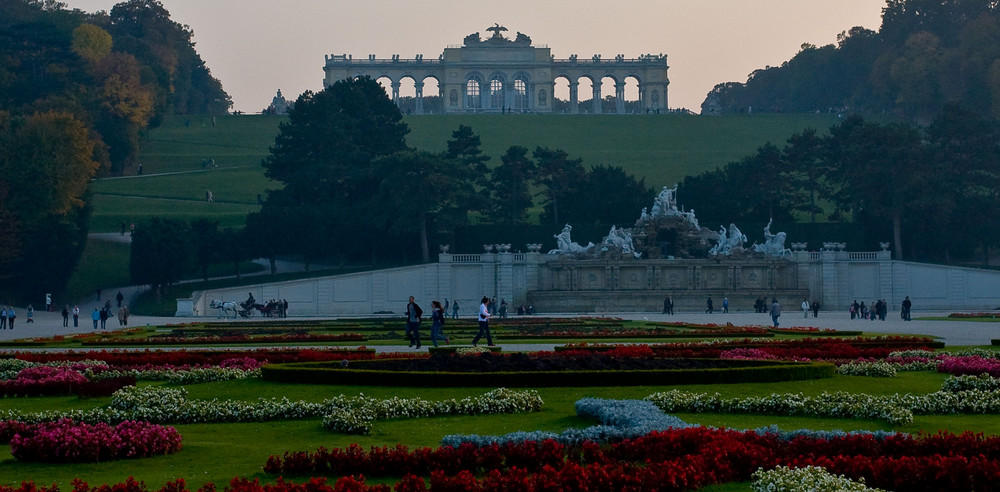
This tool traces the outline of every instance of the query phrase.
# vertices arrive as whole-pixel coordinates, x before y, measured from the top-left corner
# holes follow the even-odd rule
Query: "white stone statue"
[[[728,231],[725,226],[720,226],[720,238],[718,242],[708,253],[715,255],[721,254],[726,255],[730,255],[735,251],[743,249],[743,245],[747,239],[745,235],[731,222]]]
[[[660,193],[655,197],[652,209],[652,217],[657,217],[669,215],[672,212],[677,212],[677,204],[676,195],[677,187],[676,183],[673,189],[664,186]]]
[[[613,246],[622,252],[620,253],[633,255],[637,258],[641,255],[635,251],[633,240],[629,230],[622,228],[616,228],[616,226],[612,226],[608,234],[601,243],[602,245],[601,252],[609,251]]]
[[[554,237],[557,241],[557,248],[549,251],[548,254],[562,254],[579,253],[586,252],[595,246],[592,242],[588,242],[588,246],[582,246],[571,240],[571,233],[572,227],[568,224],[566,224],[562,232]]]
[[[791,252],[790,250],[784,247],[786,236],[786,232],[780,232],[776,234],[772,234],[770,231],[772,220],[770,220],[764,229],[765,243],[762,245],[754,244],[754,251],[766,254],[766,255],[779,257]]]
[[[644,220],[642,221],[648,220],[649,216],[647,212],[647,207],[643,207],[642,211],[641,212],[640,220]]]

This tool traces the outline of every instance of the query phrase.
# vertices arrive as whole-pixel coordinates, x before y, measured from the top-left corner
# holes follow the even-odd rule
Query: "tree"
[[[936,173],[921,144],[921,135],[913,126],[897,123],[882,125],[866,122],[859,117],[849,117],[840,125],[831,128],[830,161],[834,170],[831,174],[836,186],[834,197],[842,208],[853,212],[855,220],[891,220],[894,251],[897,259],[903,259],[903,224],[905,219],[927,217],[936,210],[947,210],[951,205],[941,200],[942,196],[927,191],[941,188],[940,178],[946,173]]]
[[[111,52],[112,44],[112,37],[107,31],[95,25],[87,23],[83,23],[73,31],[73,35],[72,48],[74,52],[91,62],[96,62],[101,60]]]
[[[528,149],[520,146],[510,146],[501,158],[501,164],[492,170],[489,186],[489,190],[491,194],[491,206],[486,215],[497,223],[511,225],[523,222],[527,210],[534,206],[529,189],[529,185],[536,172],[536,165],[527,155]]]
[[[17,243],[0,247],[16,255],[2,259],[3,273],[9,280],[0,284],[0,295],[29,297],[62,290],[82,251],[90,209],[86,203],[88,185],[99,166],[93,159],[94,144],[85,125],[70,114],[49,112],[16,117],[0,112],[0,176],[4,177],[0,190],[0,220],[5,224],[4,233]]]
[[[810,214],[810,222],[815,223],[817,214],[822,213],[823,209],[817,205],[817,198],[827,196],[827,188],[824,178],[828,170],[823,159],[825,149],[823,139],[819,137],[814,129],[806,129],[791,136],[783,150],[783,159],[787,164],[787,168],[782,174],[783,178],[790,181],[789,190],[797,195],[803,192],[807,195],[806,199],[794,204],[793,208]]]
[[[577,193],[564,197],[562,208],[566,216],[582,223],[599,224],[630,225],[638,218],[642,207],[649,205],[655,196],[654,190],[646,186],[644,180],[627,173],[619,166],[597,165],[589,170],[584,181],[580,184]]]
[[[192,247],[196,262],[201,272],[204,281],[208,282],[208,267],[227,258],[224,254],[223,235],[218,228],[220,222],[202,218],[193,220],[190,225]]]
[[[180,280],[182,275],[194,266],[193,260],[196,256],[189,233],[191,229],[183,222],[169,219],[153,218],[147,223],[138,225],[132,236],[130,263],[130,271],[131,283],[139,285],[150,285],[156,293],[158,298],[162,295],[163,288]]]
[[[586,178],[586,172],[582,164],[582,158],[570,159],[566,151],[538,147],[532,154],[537,163],[537,171],[534,182],[544,187],[543,193],[546,198],[543,215],[544,218],[551,218],[554,226],[558,227],[562,222],[560,215],[560,202],[579,192],[580,185]]]
[[[308,209],[308,217],[314,220],[309,227],[300,231],[301,236],[327,230],[328,237],[311,236],[310,240],[327,244],[327,248],[354,257],[371,254],[370,241],[358,241],[368,236],[373,210],[372,199],[383,179],[372,166],[372,160],[406,150],[405,136],[409,131],[395,105],[389,100],[381,86],[369,77],[339,81],[317,93],[307,92],[301,95],[289,112],[288,121],[281,124],[270,153],[263,161],[266,176],[285,184],[284,188],[270,192],[259,214],[260,226],[267,228],[269,223],[277,224],[289,217],[302,217],[303,209]],[[352,234],[340,234],[346,229]]]
[[[372,164],[384,178],[373,203],[379,210],[380,219],[390,233],[418,234],[422,261],[430,262],[429,232],[433,226],[452,228],[465,223],[467,214],[476,198],[472,189],[473,171],[462,161],[423,151],[405,151],[380,158]]]

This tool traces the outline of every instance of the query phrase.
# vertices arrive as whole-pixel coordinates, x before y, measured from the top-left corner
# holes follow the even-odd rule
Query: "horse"
[[[239,310],[239,305],[235,302],[230,301],[212,300],[209,307],[215,308],[219,310],[219,317],[222,318],[222,317],[229,318],[228,313],[231,311],[234,318],[236,317]]]

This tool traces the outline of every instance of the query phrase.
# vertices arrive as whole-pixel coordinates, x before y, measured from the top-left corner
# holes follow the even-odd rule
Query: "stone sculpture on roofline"
[[[622,228],[614,226],[596,248],[593,243],[583,246],[571,240],[570,233],[572,228],[568,223],[561,233],[555,236],[558,248],[549,251],[549,254],[565,255],[569,258],[579,259],[656,258],[686,258],[690,259],[723,256],[742,256],[756,254],[773,257],[781,257],[790,252],[784,245],[786,237],[784,232],[770,234],[771,221],[764,229],[765,243],[744,248],[747,238],[733,222],[728,227],[720,226],[719,233],[700,226],[693,210],[686,211],[677,205],[677,184],[672,188],[664,186],[654,199],[652,207],[643,209],[633,228]]]

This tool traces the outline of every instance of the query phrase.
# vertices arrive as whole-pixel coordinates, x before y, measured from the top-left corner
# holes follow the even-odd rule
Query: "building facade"
[[[374,79],[388,78],[392,100],[398,104],[401,85],[408,79],[415,89],[415,113],[424,114],[424,87],[429,79],[435,80],[445,113],[512,112],[553,113],[556,81],[563,78],[569,85],[569,113],[602,113],[602,79],[609,78],[615,82],[615,113],[626,113],[625,91],[628,78],[638,83],[638,112],[649,113],[667,112],[668,104],[667,56],[648,54],[631,59],[618,54],[614,59],[603,59],[598,53],[589,58],[580,58],[574,54],[566,59],[556,59],[547,46],[532,45],[530,37],[518,32],[513,40],[503,35],[505,27],[497,25],[486,30],[493,35],[483,40],[478,32],[466,37],[462,45],[449,46],[435,59],[426,59],[420,54],[409,60],[396,55],[384,60],[369,54],[368,59],[355,59],[349,54],[325,55],[324,88],[341,79],[369,76]],[[579,90],[580,80],[589,80],[592,88],[590,107],[581,107]]]

